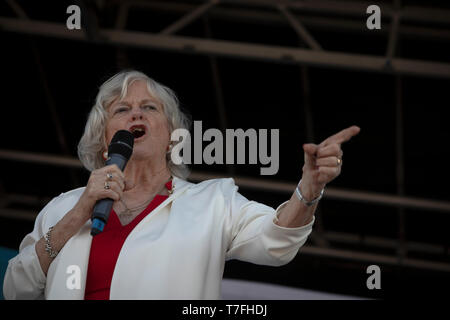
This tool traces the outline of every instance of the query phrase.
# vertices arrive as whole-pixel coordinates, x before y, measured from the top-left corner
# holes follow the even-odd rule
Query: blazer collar
[[[173,179],[172,183],[172,187],[174,191],[172,195],[173,196],[177,193],[181,191],[182,191],[186,190],[184,189],[191,186],[194,185],[194,184],[183,179],[177,178],[179,177],[174,176]]]

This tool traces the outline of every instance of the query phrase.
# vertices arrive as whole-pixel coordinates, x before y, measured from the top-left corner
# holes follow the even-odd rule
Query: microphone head
[[[120,154],[128,160],[131,156],[133,150],[134,142],[134,137],[132,133],[126,130],[119,130],[114,135],[108,148],[108,155],[115,154]]]

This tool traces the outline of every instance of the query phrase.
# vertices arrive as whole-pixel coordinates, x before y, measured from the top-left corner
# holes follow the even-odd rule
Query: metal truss
[[[29,19],[25,10],[15,0],[6,0],[16,17],[0,16],[0,31],[117,46],[118,65],[127,63],[126,55],[120,48],[127,47],[172,51],[181,54],[195,54],[207,56],[210,60],[216,96],[217,107],[222,129],[227,128],[226,113],[221,90],[220,77],[215,59],[220,56],[288,64],[299,67],[305,101],[305,123],[308,139],[313,140],[313,123],[308,99],[309,93],[308,68],[312,66],[379,73],[393,74],[396,78],[396,93],[397,195],[391,195],[328,187],[324,198],[379,205],[398,208],[400,231],[397,239],[387,239],[324,231],[315,234],[317,246],[306,245],[301,251],[307,254],[444,271],[450,271],[450,264],[409,258],[406,253],[415,251],[447,257],[448,249],[444,246],[426,244],[406,241],[404,231],[406,207],[431,211],[450,212],[450,202],[406,197],[403,193],[403,151],[402,76],[436,77],[446,79],[450,78],[450,63],[425,60],[403,58],[397,55],[399,38],[412,38],[424,41],[450,42],[450,10],[408,6],[401,6],[398,0],[382,5],[383,27],[371,33],[365,28],[366,8],[372,3],[360,1],[313,0],[293,1],[259,0],[161,1],[130,0],[92,1],[74,1],[81,6],[84,19],[83,30],[68,30],[65,24]],[[214,39],[208,23],[214,20],[232,23],[236,21],[248,23],[290,27],[297,34],[299,42],[305,44],[307,48],[296,46],[290,47]],[[338,52],[326,50],[325,44],[313,36],[313,30],[327,30],[331,32],[383,37],[386,41],[385,55],[371,55],[352,52]],[[145,9],[154,14],[163,13],[177,14],[179,18],[155,33],[127,30],[127,24],[131,9]],[[79,160],[65,156],[54,156],[7,150],[0,150],[0,159],[67,167],[76,170],[82,168]],[[36,212],[11,208],[10,203],[18,203],[41,207],[49,200],[30,196],[4,193],[0,202],[0,216],[31,221],[35,219]],[[292,183],[235,176],[231,166],[227,176],[233,176],[240,187],[255,190],[290,195],[296,186]],[[370,247],[397,249],[397,256],[374,254],[331,248],[330,242],[337,243],[358,244]],[[107,28],[99,25],[94,9],[103,10],[107,6],[118,7],[114,28]],[[178,35],[182,29],[203,18],[206,37],[190,37]],[[48,88],[43,88],[46,92],[47,100],[63,151],[67,149],[63,131],[60,125]],[[189,179],[195,182],[224,176],[221,174],[212,174],[193,172]],[[45,87],[45,72],[40,68],[40,73]],[[39,53],[36,51],[36,62],[39,67]]]
[[[383,7],[382,12],[392,19],[387,42],[387,54],[383,56],[327,51],[322,49],[317,40],[313,38],[298,18],[290,11],[332,13],[338,15],[356,15],[365,20],[366,3],[347,2],[344,4],[340,1],[246,1],[214,0],[201,3],[158,33],[130,31],[123,28],[109,29],[96,25],[96,20],[86,18],[87,26],[82,30],[68,30],[64,24],[24,19],[23,10],[14,9],[19,18],[0,17],[0,26],[1,30],[41,36],[52,37],[114,45],[173,51],[183,53],[209,55],[261,60],[280,63],[338,68],[403,75],[450,78],[450,63],[394,57],[394,50],[401,28],[401,21],[443,23],[450,21],[450,13],[445,10],[439,10],[412,8],[395,9],[390,6]],[[174,34],[207,13],[210,17],[215,7],[230,4],[250,6],[256,11],[260,8],[272,8],[289,23],[298,34],[312,49],[277,46],[181,36]],[[159,4],[141,1],[115,1],[121,5],[117,19],[122,27],[126,24],[127,16],[131,7],[138,6],[157,8]],[[449,29],[441,30],[444,38],[448,38]],[[437,28],[421,28],[433,32]],[[88,17],[93,15],[92,11],[86,10]],[[417,28],[413,32],[421,33]],[[364,30],[364,23],[359,27]]]
[[[437,261],[431,261],[420,259],[414,259],[406,257],[406,252],[417,252],[440,256],[448,256],[446,246],[404,241],[404,247],[405,255],[401,257],[383,254],[378,254],[314,245],[307,245],[301,249],[303,253],[317,256],[330,257],[383,264],[396,265],[439,271],[450,272],[450,264]],[[391,195],[328,187],[324,197],[326,199],[342,200],[390,207],[411,208],[450,213],[450,202]],[[34,221],[38,212],[27,210],[7,208],[12,204],[25,204],[29,206],[42,207],[52,199],[18,194],[6,194],[2,195],[2,201],[0,205],[0,217],[30,221]],[[38,164],[44,164],[62,167],[81,169],[82,165],[78,159],[67,157],[6,150],[0,150],[0,159]],[[327,240],[336,243],[358,245],[375,248],[398,249],[398,240],[371,236],[363,237],[353,234],[328,231],[321,235]],[[295,188],[296,183],[235,176],[234,179],[237,185],[244,189],[277,193],[289,197]],[[198,182],[210,179],[230,176],[219,173],[192,172],[188,180]]]

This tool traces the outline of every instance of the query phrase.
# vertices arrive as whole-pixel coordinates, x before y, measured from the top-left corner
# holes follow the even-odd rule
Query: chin
[[[151,147],[146,147],[142,145],[143,146],[136,146],[134,147],[132,156],[130,160],[143,160],[147,159],[148,160],[152,159],[156,157],[155,153],[150,151],[151,149]]]

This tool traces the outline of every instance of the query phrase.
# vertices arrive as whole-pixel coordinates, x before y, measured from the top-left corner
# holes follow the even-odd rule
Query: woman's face
[[[146,82],[142,80],[136,80],[128,86],[127,94],[120,102],[117,98],[107,109],[108,114],[108,118],[106,126],[105,139],[108,146],[115,133],[119,130],[127,130],[133,133],[135,137],[132,159],[138,160],[143,159],[165,159],[166,151],[170,141],[170,136],[168,122],[163,110],[162,103],[149,93]]]

